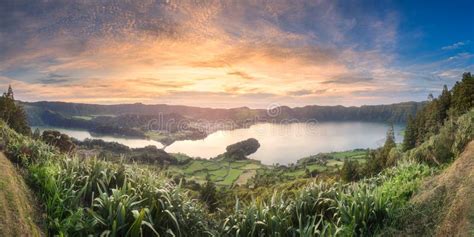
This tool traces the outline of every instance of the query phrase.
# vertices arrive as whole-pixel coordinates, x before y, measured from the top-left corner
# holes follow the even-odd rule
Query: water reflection
[[[165,148],[167,152],[177,153],[180,152],[194,157],[209,158],[217,156],[225,151],[226,146],[248,138],[256,138],[261,145],[258,151],[250,156],[250,158],[261,160],[264,164],[276,164],[274,163],[286,164],[295,162],[300,158],[322,152],[342,151],[360,148],[374,148],[382,146],[389,126],[383,123],[353,122],[321,122],[315,123],[271,124],[269,123],[253,125],[247,128],[224,131],[218,131],[201,140],[193,140],[177,141]],[[163,147],[161,143],[152,140],[127,138],[108,136],[93,136],[89,132],[80,130],[57,128],[53,128],[59,131],[81,140],[88,138],[102,139],[109,142],[114,141],[128,146],[133,148],[142,147],[149,145],[154,145],[160,148]],[[400,132],[403,128],[403,125],[394,125],[397,143],[402,141]]]

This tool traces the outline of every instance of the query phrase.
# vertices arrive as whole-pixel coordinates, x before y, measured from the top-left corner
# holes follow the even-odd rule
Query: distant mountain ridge
[[[414,114],[423,107],[426,102],[406,102],[384,105],[366,105],[358,107],[307,105],[309,106],[291,108],[286,106],[272,107],[271,110],[263,109],[252,109],[245,107],[225,109],[207,108],[195,107],[179,105],[170,105],[162,104],[148,105],[139,103],[133,104],[128,104],[106,105],[58,102],[51,102],[43,101],[39,102],[21,102],[24,106],[29,116],[30,125],[42,125],[42,122],[38,115],[47,110],[62,114],[64,116],[101,116],[114,115],[114,116],[130,114],[143,115],[174,114],[189,119],[201,120],[203,119],[212,121],[226,119],[232,120],[238,123],[242,121],[256,118],[270,122],[275,121],[290,120],[308,120],[312,119],[320,121],[353,121],[384,122],[403,123],[407,120],[408,116]]]
[[[203,108],[177,105],[171,105],[159,104],[155,105],[135,104],[103,105],[60,102],[20,102],[24,107],[27,114],[29,125],[34,126],[44,126],[83,129],[96,134],[154,139],[166,145],[178,140],[192,140],[205,138],[208,134],[220,130],[230,130],[249,126],[253,124],[265,122],[278,123],[341,121],[351,121],[397,123],[405,123],[409,115],[413,115],[423,107],[424,102],[408,102],[395,104],[354,107],[334,106],[309,106],[292,108],[285,106],[273,107],[269,109],[252,109],[245,107],[240,108],[224,109]]]

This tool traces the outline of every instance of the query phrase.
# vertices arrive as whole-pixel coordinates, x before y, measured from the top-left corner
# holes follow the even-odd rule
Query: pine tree
[[[395,135],[393,125],[390,125],[388,132],[387,130],[386,140],[383,147],[384,150],[388,150],[387,154],[392,148],[396,147],[395,139]]]
[[[456,83],[452,90],[452,94],[453,114],[456,116],[460,115],[470,110],[474,105],[474,77],[472,77],[471,73],[464,73],[461,82]]]
[[[451,105],[451,94],[448,89],[446,85],[444,85],[443,88],[443,90],[439,98],[439,104],[438,102],[439,109],[438,107],[439,113],[439,118],[442,124],[444,121],[448,116],[448,111]]]
[[[20,133],[26,135],[31,135],[31,130],[29,126],[28,126],[26,113],[21,105],[15,103],[14,99],[14,95],[11,86],[9,86],[8,91],[0,97],[0,119],[4,120],[11,128]]]
[[[11,85],[9,85],[6,95],[6,97],[14,101],[14,96],[13,91]]]
[[[468,111],[474,107],[474,77],[469,73],[464,73],[462,80],[455,83],[454,87],[449,91],[446,85],[445,85],[441,94],[438,98],[434,98],[431,94],[428,98],[430,102],[426,104],[422,110],[418,112],[412,121],[408,121],[405,136],[403,149],[405,150],[410,149],[422,143],[432,135],[437,134],[447,119],[459,116]]]
[[[396,145],[394,131],[393,125],[391,125],[388,130],[387,132],[386,139],[384,145],[381,150],[378,159],[379,165],[383,168],[384,168],[387,162],[389,154],[392,149],[396,147]]]
[[[14,118],[10,123],[13,129],[22,134],[27,135],[31,135],[31,129],[28,124],[27,119],[27,115],[25,111],[21,105],[16,105],[15,110],[13,114]]]
[[[408,118],[404,136],[403,146],[403,150],[406,151],[411,149],[415,147],[416,145],[416,126],[414,118],[410,115]]]

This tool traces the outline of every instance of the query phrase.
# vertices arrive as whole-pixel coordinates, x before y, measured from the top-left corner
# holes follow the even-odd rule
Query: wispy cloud
[[[442,50],[451,50],[458,49],[470,43],[470,41],[461,41],[454,43],[454,44],[442,47]]]
[[[473,57],[474,55],[470,53],[466,52],[462,52],[448,58],[447,60],[449,61],[458,60],[460,59],[465,60]]]
[[[350,84],[365,83],[370,82],[374,79],[371,77],[366,77],[359,75],[345,74],[347,75],[340,75],[335,77],[330,80],[326,81],[323,81],[322,84]]]
[[[310,96],[308,95],[316,96],[321,95],[328,91],[328,89],[315,89],[317,90],[301,89],[303,90],[299,90],[291,91],[287,92],[287,95],[292,96]]]
[[[64,83],[70,81],[70,80],[69,76],[60,74],[53,73],[49,73],[45,78],[40,78],[39,81],[44,84],[53,84]]]
[[[227,75],[230,75],[237,76],[246,80],[255,80],[255,77],[251,76],[248,74],[244,72],[240,71],[231,71],[233,72],[228,72]]]
[[[49,78],[47,79],[40,79],[40,82],[44,84],[56,84],[68,82],[68,80],[66,79],[57,79]]]

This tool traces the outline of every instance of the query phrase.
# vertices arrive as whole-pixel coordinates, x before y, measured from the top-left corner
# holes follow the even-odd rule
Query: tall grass
[[[314,183],[300,188],[292,193],[276,193],[269,199],[256,198],[250,203],[237,202],[233,213],[225,213],[222,219],[212,219],[203,206],[190,198],[179,185],[175,185],[162,175],[132,166],[126,166],[93,159],[82,160],[60,154],[52,148],[40,142],[17,134],[0,122],[1,141],[6,144],[6,150],[11,159],[28,170],[29,180],[43,202],[47,218],[49,235],[74,236],[100,235],[105,236],[300,236],[362,236],[373,235],[392,222],[400,213],[407,201],[415,191],[422,178],[432,173],[432,168],[413,162],[404,162],[373,178],[347,184],[337,183]]]
[[[185,191],[168,181],[165,177],[155,173],[135,167],[127,167],[93,159],[81,160],[58,154],[54,149],[40,142],[17,134],[4,125],[0,123],[1,138],[6,145],[6,150],[13,161],[22,166],[29,171],[29,180],[42,200],[47,217],[49,235],[70,236],[100,235],[107,236],[186,236],[192,233],[197,236],[205,236],[210,234],[209,220],[205,209],[198,203],[188,198]]]
[[[224,236],[368,236],[378,233],[384,226],[392,224],[394,213],[399,213],[407,201],[415,191],[422,178],[432,173],[432,169],[425,165],[421,165],[415,162],[405,162],[396,167],[388,170],[379,176],[356,183],[345,184],[337,183],[333,184],[321,183],[315,183],[304,188],[291,198],[283,198],[284,195],[275,193],[271,199],[266,201],[256,200],[242,208],[238,204],[234,213],[226,218],[220,228],[220,233]]]

